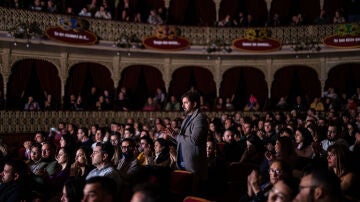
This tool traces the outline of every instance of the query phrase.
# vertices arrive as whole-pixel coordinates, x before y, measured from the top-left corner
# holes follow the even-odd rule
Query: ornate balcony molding
[[[153,35],[156,26],[147,24],[133,23],[128,23],[115,21],[86,18],[90,24],[89,30],[98,35],[101,40],[108,41],[115,41],[120,38],[124,34],[128,36],[136,35],[137,37],[142,38]],[[2,13],[2,17],[0,19],[0,31],[8,31],[15,25],[21,23],[27,24],[36,22],[43,30],[47,27],[52,26],[56,26],[61,18],[69,18],[69,16],[63,15],[50,14],[41,12],[36,12],[25,10],[21,10],[5,8],[0,7],[0,13]],[[311,38],[317,41],[321,41],[325,37],[335,33],[336,26],[332,24],[327,25],[314,25],[291,27],[267,27],[273,35],[272,38],[275,38],[281,41],[285,45],[289,45],[298,40]],[[210,41],[214,41],[220,39],[231,41],[243,36],[246,28],[230,28],[208,27],[201,27],[179,26],[182,36],[190,40],[193,46],[206,46]]]

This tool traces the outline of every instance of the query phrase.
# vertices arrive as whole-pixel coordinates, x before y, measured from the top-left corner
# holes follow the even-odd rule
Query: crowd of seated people
[[[220,201],[227,193],[227,181],[231,180],[234,173],[227,173],[230,167],[236,165],[250,166],[253,170],[247,175],[244,171],[245,189],[236,190],[237,201],[266,201],[267,199],[275,201],[302,201],[303,197],[313,196],[315,201],[359,201],[360,141],[360,110],[352,103],[358,101],[359,95],[355,95],[342,103],[334,90],[330,88],[324,95],[331,100],[332,108],[324,104],[325,111],[316,110],[319,100],[314,98],[314,104],[303,106],[300,98],[292,108],[282,108],[282,111],[268,112],[264,115],[255,114],[246,116],[237,111],[222,112],[220,117],[208,117],[209,129],[206,142],[209,173],[207,186],[199,189],[204,191],[202,196]],[[162,186],[163,192],[170,191],[166,183],[169,178],[169,173],[176,169],[176,141],[163,132],[168,128],[179,132],[184,117],[178,117],[174,120],[164,117],[157,117],[156,119],[143,122],[128,118],[125,123],[114,122],[110,125],[100,126],[95,123],[77,128],[73,123],[59,123],[57,127],[36,134],[33,139],[28,139],[17,149],[1,141],[0,150],[2,181],[0,188],[0,196],[18,197],[29,200],[58,200],[62,197],[66,197],[64,190],[68,180],[73,180],[82,185],[84,190],[78,197],[87,198],[87,183],[96,177],[108,177],[112,178],[117,195],[125,201],[130,199],[134,188],[145,183],[152,183]],[[18,173],[19,160],[28,172]],[[162,94],[159,89],[156,97],[161,100]],[[254,98],[250,96],[251,101],[255,102]],[[14,158],[18,164],[13,163]],[[11,174],[11,179],[6,178]]]
[[[17,0],[5,0],[0,5],[1,6],[53,13],[58,13],[86,17],[91,17],[110,20],[110,19],[128,22],[143,23],[148,23],[156,25],[162,24],[167,22],[167,12],[165,7],[155,7],[149,3],[139,2],[128,0],[115,1],[101,0],[94,0],[88,1],[82,0],[74,2],[68,1],[44,0],[35,0],[31,1]],[[240,11],[235,17],[227,13],[224,18],[212,24],[223,27],[242,27],[265,26],[284,26],[291,25],[314,24],[340,23],[349,22],[355,22],[359,20],[360,12],[355,8],[351,8],[351,4],[357,5],[360,3],[354,2],[350,2],[350,5],[346,6],[352,9],[338,8],[335,13],[328,14],[323,8],[319,13],[319,17],[310,22],[304,22],[301,13],[292,14],[292,16],[287,19],[277,13],[272,13],[268,20],[265,22],[258,22],[254,21],[254,14],[249,13],[245,10]]]
[[[182,106],[178,98],[173,95],[167,95],[161,88],[157,88],[153,95],[147,97],[144,103],[140,103],[141,106],[134,106],[134,99],[125,87],[120,88],[119,92],[114,96],[107,90],[100,91],[96,87],[92,87],[90,91],[87,95],[76,95],[72,93],[68,95],[63,104],[58,103],[53,99],[53,95],[45,92],[42,101],[31,95],[27,96],[23,96],[20,100],[16,101],[17,106],[8,106],[4,97],[0,95],[0,110],[7,109],[13,109],[29,111],[37,111],[41,110],[45,111],[58,110],[83,111],[106,111],[110,110],[119,111],[135,111],[139,110],[146,111],[181,111]],[[356,88],[356,94],[350,95],[343,93],[339,96],[334,90],[334,88],[329,88],[322,97],[318,97],[310,98],[306,96],[296,96],[295,98],[285,97],[281,97],[278,99],[271,99],[264,104],[260,103],[259,99],[254,94],[250,94],[244,104],[240,104],[241,101],[235,99],[235,94],[229,97],[216,97],[213,101],[206,99],[204,95],[200,97],[200,108],[204,111],[234,111],[238,110],[248,112],[253,112],[274,110],[279,111],[286,111],[303,112],[309,109],[315,113],[321,113],[333,110],[356,110],[360,104],[360,88]]]

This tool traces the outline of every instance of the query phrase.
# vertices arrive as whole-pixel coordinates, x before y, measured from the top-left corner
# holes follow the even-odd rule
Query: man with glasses
[[[340,181],[338,177],[327,169],[315,169],[307,173],[303,176],[299,185],[299,192],[293,202],[335,202],[346,201],[342,196],[342,192],[340,186]]]
[[[121,146],[122,156],[117,166],[117,170],[118,170],[120,174],[125,180],[130,181],[130,180],[132,176],[140,167],[138,160],[134,154],[135,145],[133,140],[129,138],[125,138],[121,143]]]
[[[112,165],[111,163],[111,159],[114,153],[114,149],[112,145],[108,143],[97,143],[91,155],[92,164],[95,168],[87,175],[86,180],[98,176],[103,177],[107,177],[112,179],[116,182],[118,190],[119,192],[121,189],[123,184],[123,180],[121,178],[119,174]]]

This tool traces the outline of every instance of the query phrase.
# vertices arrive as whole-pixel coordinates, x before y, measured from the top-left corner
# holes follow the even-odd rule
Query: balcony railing
[[[86,18],[90,24],[89,30],[95,33],[101,40],[110,41],[114,41],[119,38],[124,34],[129,36],[134,35],[141,39],[153,35],[156,28],[156,26],[147,24],[137,23],[130,23],[108,20],[103,20],[88,18]],[[7,31],[17,24],[24,23],[28,24],[36,22],[43,31],[48,27],[58,25],[61,18],[70,18],[70,16],[24,10],[12,9],[0,7],[0,11],[1,15],[0,20],[0,31]],[[272,38],[280,40],[283,45],[288,45],[293,44],[300,40],[305,40],[310,38],[320,43],[325,36],[333,35],[336,29],[336,25],[332,24],[326,25],[289,26],[283,27],[266,27],[272,34]],[[200,27],[183,26],[179,26],[182,37],[189,39],[192,45],[197,45],[202,46],[207,44],[211,41],[219,39],[230,42],[235,39],[243,37],[247,28]]]

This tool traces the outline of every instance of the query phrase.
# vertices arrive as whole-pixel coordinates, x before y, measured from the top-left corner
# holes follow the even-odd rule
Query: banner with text
[[[62,19],[64,18],[60,19],[59,26],[51,27],[47,28],[45,32],[48,38],[54,40],[62,42],[67,43],[78,45],[92,45],[96,43],[97,43],[97,36],[93,33],[87,30],[88,28],[88,23],[86,20],[73,18],[67,19]]]
[[[148,37],[143,40],[143,43],[146,48],[154,49],[168,51],[172,51],[183,50],[189,48],[190,44],[189,40],[188,40],[184,38],[180,37],[180,30],[175,26],[169,26],[165,25],[163,26],[159,26],[155,31],[155,32],[154,36],[152,36]]]
[[[271,33],[269,30],[263,29],[254,29],[250,28],[245,31],[245,35],[244,38],[237,39],[233,41],[233,46],[235,49],[249,51],[257,51],[261,52],[270,51],[276,51],[280,49],[281,47],[281,43],[277,40],[269,38],[271,37]]]
[[[324,39],[324,44],[331,47],[340,48],[359,48],[360,46],[360,26],[357,24],[340,24],[342,25],[338,25],[335,35],[329,36]]]

